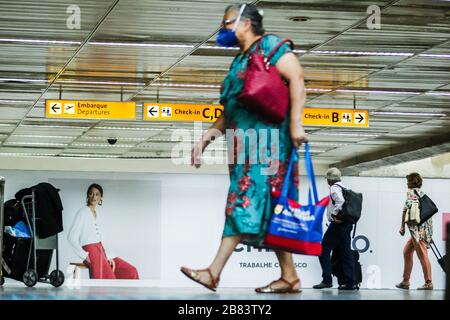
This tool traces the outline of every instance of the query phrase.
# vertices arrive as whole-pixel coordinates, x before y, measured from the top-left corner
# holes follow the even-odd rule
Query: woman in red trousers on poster
[[[113,256],[111,252],[103,247],[102,240],[101,217],[97,210],[102,203],[103,189],[99,184],[93,184],[88,187],[86,204],[78,211],[76,215],[69,233],[68,239],[78,256],[82,259],[84,264],[89,268],[91,279],[139,279],[138,271],[135,267],[118,257]]]

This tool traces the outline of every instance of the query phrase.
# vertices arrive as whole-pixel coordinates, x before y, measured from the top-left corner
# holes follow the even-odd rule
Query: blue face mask
[[[225,28],[220,29],[220,30],[216,39],[216,42],[220,45],[224,47],[232,47],[237,45],[237,38],[235,32],[235,31]]]
[[[235,32],[238,25],[241,19],[242,14],[245,8],[246,4],[243,4],[240,9],[239,15],[232,29],[228,29],[224,27],[220,30],[217,36],[216,41],[218,44],[224,47],[232,47],[237,45],[238,41]]]

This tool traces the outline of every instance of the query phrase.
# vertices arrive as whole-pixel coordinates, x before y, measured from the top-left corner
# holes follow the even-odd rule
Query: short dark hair
[[[255,35],[262,35],[266,32],[265,31],[263,27],[263,17],[260,13],[259,10],[256,5],[252,4],[246,4],[246,5],[242,14],[242,16],[251,20],[251,24],[252,30]],[[240,9],[243,4],[237,4],[233,5],[229,5],[225,10],[225,14],[226,13],[231,10],[237,11],[239,13]]]
[[[90,194],[91,189],[96,188],[98,190],[99,190],[101,196],[103,197],[103,189],[99,184],[95,183],[91,184],[87,190],[87,197],[89,197],[89,192]]]
[[[409,189],[417,188],[421,188],[423,180],[419,173],[414,172],[412,173],[411,173],[406,176],[407,180],[407,184]]]

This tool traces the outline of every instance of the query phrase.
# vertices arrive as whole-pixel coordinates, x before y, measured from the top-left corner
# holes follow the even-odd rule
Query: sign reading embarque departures
[[[90,119],[130,119],[135,120],[136,116],[136,102],[124,102],[102,101],[88,101],[66,100],[46,100],[46,117],[61,118]]]
[[[149,121],[192,121],[213,122],[223,113],[223,106],[219,105],[174,104],[144,103],[143,112],[143,119]],[[368,110],[344,109],[329,109],[305,108],[303,114],[303,124],[307,126],[329,126],[352,127],[369,127]]]

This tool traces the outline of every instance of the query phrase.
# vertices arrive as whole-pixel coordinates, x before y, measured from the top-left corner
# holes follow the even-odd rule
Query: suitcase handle
[[[432,250],[434,254],[438,260],[443,258],[436,245],[433,239],[431,239],[430,243],[430,247]],[[434,249],[433,247],[434,245]]]

